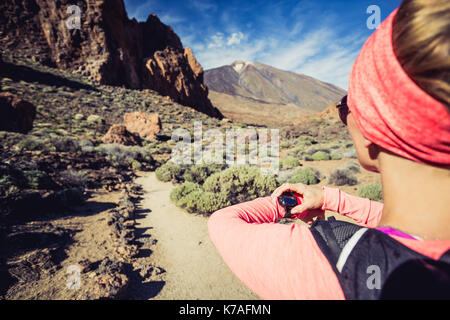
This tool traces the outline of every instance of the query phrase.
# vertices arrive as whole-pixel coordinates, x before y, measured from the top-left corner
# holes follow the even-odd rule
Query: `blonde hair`
[[[443,103],[450,112],[450,0],[404,0],[400,6],[394,21],[392,39],[395,53],[402,67],[413,81],[426,92],[437,100]]]

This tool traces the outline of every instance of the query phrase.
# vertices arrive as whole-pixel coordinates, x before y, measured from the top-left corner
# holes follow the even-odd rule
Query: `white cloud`
[[[359,51],[353,51],[342,48],[342,51],[331,53],[319,58],[313,58],[294,72],[305,74],[313,77],[319,80],[331,83],[346,90],[348,89],[348,82],[350,71]]]
[[[228,46],[225,45],[208,47],[201,51],[201,44],[193,44],[192,47],[197,49],[194,52],[197,59],[205,69],[209,69],[230,64],[236,60],[253,61],[257,60],[258,55],[265,49],[266,43],[264,40],[260,39],[250,42],[242,42],[238,45]]]
[[[326,29],[322,29],[306,35],[302,39],[295,42],[289,41],[280,41],[276,47],[270,51],[270,56],[265,59],[265,63],[284,70],[293,70],[299,67],[306,62],[309,58],[321,53],[326,45],[327,40],[331,37],[330,31]]]
[[[323,48],[324,54],[312,58],[302,65],[297,69],[293,70],[294,72],[306,74],[322,81],[328,82],[347,90],[348,88],[348,81],[351,69],[359,53],[359,48],[365,40],[357,35],[356,34],[354,37],[344,39],[340,45],[336,41],[331,43],[327,48]]]
[[[224,40],[224,34],[219,32],[212,36],[211,37],[211,42],[208,44],[208,48],[219,48],[224,46],[225,41]]]
[[[242,32],[238,32],[236,33],[232,33],[232,35],[228,38],[227,43],[228,46],[237,45],[235,44],[240,44],[241,40],[244,38],[244,34]]]
[[[217,33],[210,37],[210,41],[208,44],[208,48],[219,48],[228,47],[236,45],[239,45],[244,38],[244,34],[241,32],[235,32],[230,35],[227,37],[221,32],[217,32]]]

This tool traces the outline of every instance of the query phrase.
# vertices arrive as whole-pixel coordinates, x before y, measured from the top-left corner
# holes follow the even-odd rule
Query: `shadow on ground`
[[[71,80],[46,72],[39,71],[25,66],[21,66],[5,62],[3,62],[0,66],[2,70],[2,76],[10,78],[17,82],[21,81],[32,82],[37,82],[44,85],[62,87],[60,86],[65,86],[77,90],[82,89],[94,91],[99,91],[95,87],[79,82]]]

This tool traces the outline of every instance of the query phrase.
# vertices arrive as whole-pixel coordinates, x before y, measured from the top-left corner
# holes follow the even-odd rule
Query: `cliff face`
[[[148,88],[169,96],[178,103],[190,106],[211,116],[222,118],[221,113],[213,107],[208,97],[208,91],[203,82],[203,70],[189,48],[184,49],[179,38],[170,27],[165,25],[153,14],[149,16],[146,22],[138,22],[134,19],[130,20],[127,15],[123,0],[82,0],[76,1],[58,0],[12,0],[0,2],[0,46],[10,50],[20,50],[23,54],[46,64],[55,66],[62,69],[80,73],[102,84],[125,86],[129,88]],[[71,14],[66,9],[74,3],[81,9],[81,29],[69,29],[65,23]]]

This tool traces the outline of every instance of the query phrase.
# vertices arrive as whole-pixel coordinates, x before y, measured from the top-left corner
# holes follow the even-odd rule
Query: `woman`
[[[381,174],[384,204],[349,195],[337,189],[325,187],[320,188],[296,184],[285,184],[275,190],[271,197],[261,198],[219,210],[210,217],[208,225],[211,238],[226,263],[240,280],[263,299],[336,299],[374,297],[383,297],[383,292],[373,295],[370,290],[377,289],[378,282],[356,283],[351,272],[359,272],[355,277],[361,282],[361,275],[371,276],[378,266],[390,266],[390,275],[383,275],[383,286],[389,287],[390,277],[404,265],[394,264],[399,255],[419,256],[433,264],[440,260],[448,262],[450,243],[450,124],[450,3],[446,0],[406,0],[381,25],[365,44],[353,67],[349,83],[348,106],[344,99],[339,106],[339,112],[353,139],[359,161],[365,169]],[[330,244],[318,240],[316,229],[297,224],[290,225],[274,224],[286,214],[276,199],[285,191],[293,191],[303,195],[304,202],[290,211],[295,217],[308,209],[307,221],[322,214],[324,210],[331,210],[353,219],[376,240],[366,241],[366,252],[381,250],[382,257],[370,256],[374,269],[351,271],[346,277],[353,281],[349,286],[343,283],[342,268],[334,264],[328,253]],[[346,251],[356,267],[359,258],[366,259],[367,254],[360,250],[359,256],[351,252],[353,247]],[[354,247],[364,238],[360,234],[358,239],[352,240]],[[384,297],[402,297],[401,290],[397,296],[384,293]],[[448,269],[449,265],[443,262],[440,266]],[[385,242],[392,246],[388,251]]]

